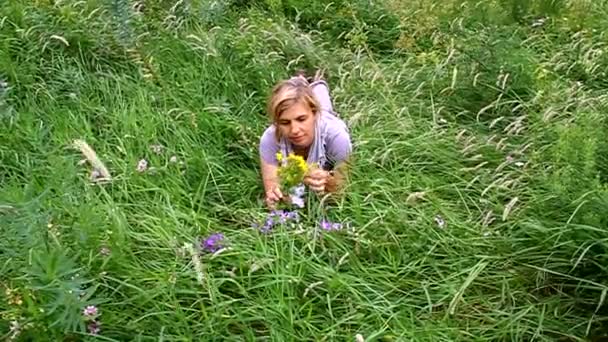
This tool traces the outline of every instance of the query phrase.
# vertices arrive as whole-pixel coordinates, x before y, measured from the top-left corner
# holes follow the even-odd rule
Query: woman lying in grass
[[[280,157],[294,154],[303,158],[309,166],[302,183],[318,194],[338,192],[346,177],[346,165],[352,150],[351,139],[346,125],[333,110],[328,86],[318,71],[313,79],[307,79],[302,73],[278,84],[274,88],[268,102],[268,112],[272,120],[272,125],[266,129],[261,138],[259,148],[263,181],[266,195],[265,202],[269,208],[274,208],[277,203],[286,199],[284,192],[291,189],[281,189],[281,183],[277,173],[280,163],[285,163],[287,159]],[[292,202],[300,196],[291,194],[286,202]],[[300,206],[304,203],[293,203]]]

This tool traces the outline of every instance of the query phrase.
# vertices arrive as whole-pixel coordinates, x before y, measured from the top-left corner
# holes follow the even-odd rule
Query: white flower
[[[12,332],[20,330],[20,325],[18,321],[14,320],[10,322],[10,331]]]
[[[445,220],[440,215],[436,215],[434,219],[439,228],[443,229],[444,227],[445,229],[446,224]]]
[[[292,194],[295,196],[299,197],[303,197],[305,193],[305,186],[303,185],[299,185],[301,186],[294,187],[292,190]]]
[[[9,340],[13,340],[17,338],[20,334],[21,332],[21,328],[22,328],[18,321],[14,320],[10,322],[10,331],[11,335],[9,338]]]
[[[143,159],[142,159],[138,162],[136,170],[139,172],[145,172],[148,168],[148,164],[147,160]]]
[[[176,163],[178,160],[177,155],[176,157],[175,155],[171,157],[169,161],[171,163]]]
[[[103,256],[109,256],[111,252],[111,251],[108,247],[104,246],[100,249],[100,254]]]
[[[95,169],[91,171],[90,177],[91,181],[95,181],[102,177],[100,171],[96,169]]]
[[[300,208],[304,208],[304,201],[303,197],[296,196],[292,195],[291,198],[291,203],[295,205]]]
[[[544,25],[546,20],[546,18],[541,18],[534,21],[531,26],[534,28],[540,27]]]
[[[96,316],[98,313],[98,309],[94,305],[90,305],[83,309],[83,314],[85,317],[89,317]]]
[[[155,153],[157,154],[161,154],[164,148],[162,145],[158,144],[153,144],[155,145],[150,145],[150,149]]]

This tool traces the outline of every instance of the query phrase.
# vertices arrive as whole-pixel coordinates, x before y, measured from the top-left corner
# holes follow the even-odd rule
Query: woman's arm
[[[350,169],[350,157],[345,160],[337,164],[333,171],[330,172],[327,181],[325,189],[328,192],[334,194],[339,193],[343,190],[347,183]]]
[[[273,209],[278,202],[283,198],[283,194],[281,193],[279,177],[277,173],[278,167],[278,162],[275,157],[277,152],[279,152],[275,136],[275,128],[272,126],[267,128],[260,139],[259,154],[262,178],[265,194],[265,200],[266,204],[269,208]]]
[[[270,208],[274,208],[275,206],[283,197],[280,187],[279,180],[277,174],[278,166],[267,162],[262,158],[260,158],[261,162],[261,170],[263,182],[265,193],[265,199],[266,205]]]

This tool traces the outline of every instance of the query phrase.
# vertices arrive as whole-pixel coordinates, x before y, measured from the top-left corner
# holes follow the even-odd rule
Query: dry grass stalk
[[[91,180],[94,182],[107,181],[111,181],[112,178],[108,170],[103,162],[99,158],[94,150],[83,140],[76,139],[73,144],[75,148],[79,149],[94,169],[91,174]]]
[[[503,221],[507,221],[506,220],[517,202],[518,201],[518,197],[514,197],[514,198],[510,200],[510,201],[506,206],[503,212],[502,219]]]
[[[304,297],[306,297],[309,292],[310,291],[314,288],[318,286],[323,284],[323,281],[319,281],[314,283],[313,283],[308,286],[305,290],[303,296]]]
[[[456,140],[459,141],[463,138],[464,134],[468,132],[467,131],[466,129],[462,129],[456,136]]]
[[[487,161],[485,161],[479,164],[474,167],[464,168],[461,169],[461,171],[468,172],[473,171],[477,171],[490,162]]]
[[[502,116],[500,117],[499,117],[493,120],[492,121],[489,126],[490,130],[491,129],[499,122],[503,119],[505,118]]]
[[[488,210],[484,216],[482,221],[482,225],[485,229],[486,228],[495,220],[493,211],[492,210]]]

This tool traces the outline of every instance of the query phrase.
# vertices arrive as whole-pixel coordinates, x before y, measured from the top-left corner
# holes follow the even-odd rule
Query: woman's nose
[[[292,134],[299,133],[301,130],[301,126],[296,124],[293,124],[291,127],[291,132]]]

